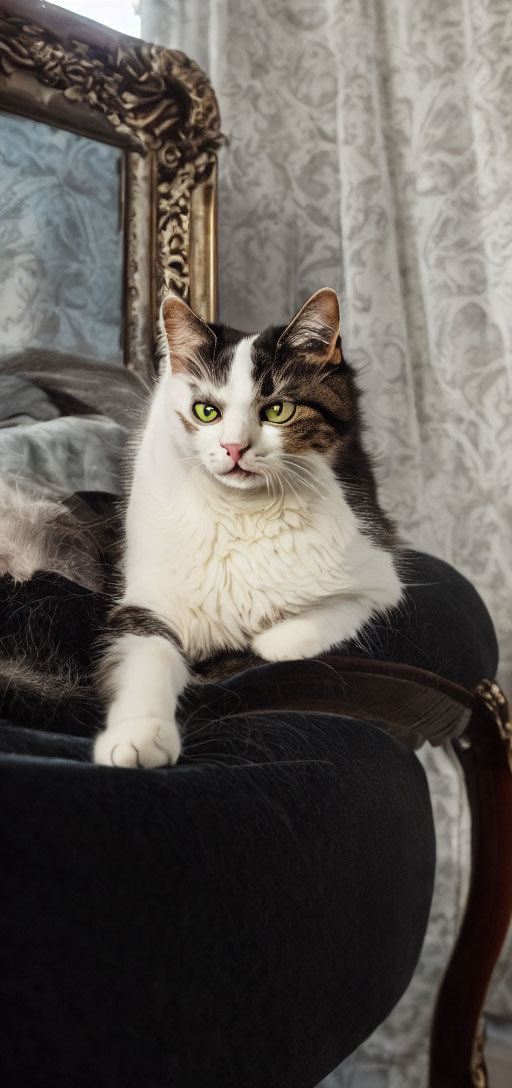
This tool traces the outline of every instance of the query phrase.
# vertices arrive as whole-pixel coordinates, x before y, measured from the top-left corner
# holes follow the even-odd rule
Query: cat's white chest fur
[[[148,469],[143,451],[136,468],[127,520],[126,581],[125,602],[151,608],[169,623],[178,636],[188,657],[208,656],[220,648],[247,648],[254,636],[286,617],[295,616],[312,606],[333,602],[333,598],[374,597],[376,587],[386,587],[384,606],[397,599],[398,583],[389,554],[374,545],[362,532],[336,481],[327,468],[321,475],[317,489],[305,498],[288,494],[240,502],[238,495],[219,496],[209,482],[191,481],[181,472],[165,477]]]

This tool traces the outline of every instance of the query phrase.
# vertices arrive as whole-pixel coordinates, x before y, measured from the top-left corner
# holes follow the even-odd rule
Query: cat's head
[[[339,456],[357,417],[357,394],[351,372],[342,356],[338,299],[333,289],[321,289],[308,300],[287,327],[270,327],[253,336],[223,326],[207,325],[179,298],[169,295],[162,304],[161,317],[170,368],[165,374],[173,431],[183,458],[194,460],[222,486],[246,491],[288,489],[297,491],[312,488],[320,459],[332,466]]]

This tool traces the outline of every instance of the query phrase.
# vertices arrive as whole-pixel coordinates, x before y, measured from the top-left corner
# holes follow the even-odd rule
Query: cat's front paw
[[[296,618],[284,620],[254,637],[252,644],[255,653],[267,661],[272,662],[314,657],[325,650],[317,626],[312,620],[303,618]]]
[[[121,767],[141,767],[150,769],[176,763],[181,751],[181,743],[178,729],[174,721],[150,717],[141,717],[117,721],[109,725],[96,739],[94,746],[94,759],[96,763]]]

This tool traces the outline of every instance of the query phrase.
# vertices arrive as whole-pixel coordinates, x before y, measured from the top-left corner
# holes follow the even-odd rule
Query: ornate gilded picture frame
[[[210,322],[216,318],[216,152],[221,143],[219,114],[215,96],[204,72],[183,54],[125,36],[39,0],[0,0],[0,111],[20,115],[122,149],[123,286],[122,353],[125,365],[145,376],[152,365],[158,303],[164,292],[171,289],[187,300],[198,314]]]

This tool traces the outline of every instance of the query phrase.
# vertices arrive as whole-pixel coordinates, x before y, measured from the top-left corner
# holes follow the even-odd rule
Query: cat
[[[362,445],[359,395],[354,374],[342,355],[338,298],[332,289],[317,290],[286,327],[269,327],[256,336],[204,322],[178,296],[166,296],[160,310],[164,359],[138,446],[126,514],[122,596],[110,619],[111,640],[102,662],[103,689],[108,703],[105,727],[94,742],[96,763],[154,768],[178,761],[182,742],[175,718],[176,703],[193,677],[193,667],[219,651],[250,649],[259,661],[269,662],[314,657],[356,636],[372,617],[396,606],[403,591],[396,563],[395,528],[379,506],[370,460]]]

